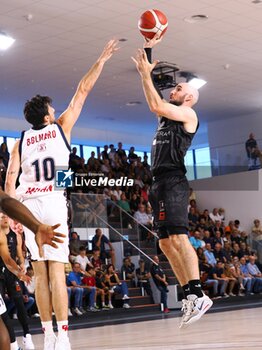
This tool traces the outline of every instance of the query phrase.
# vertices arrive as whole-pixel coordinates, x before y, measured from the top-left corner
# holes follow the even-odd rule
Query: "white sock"
[[[106,306],[105,305],[105,302],[102,302],[102,307]]]
[[[54,334],[52,321],[48,321],[44,322],[41,322],[42,326],[42,329],[45,335],[50,335]]]
[[[18,350],[19,348],[17,341],[14,342],[10,344],[10,349],[13,350]]]
[[[95,301],[93,306],[96,307],[96,303]]]
[[[64,337],[62,338],[67,337],[68,337],[68,320],[64,320],[66,321],[57,321],[58,337]]]

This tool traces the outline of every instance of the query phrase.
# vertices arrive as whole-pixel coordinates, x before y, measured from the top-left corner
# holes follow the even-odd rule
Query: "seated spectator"
[[[201,247],[203,246],[203,242],[200,238],[200,234],[199,231],[196,231],[192,234],[194,235],[190,237],[189,240],[191,244],[194,248],[196,250]]]
[[[125,212],[122,212],[123,227],[126,228],[130,225],[131,226],[133,219],[125,213],[126,211],[128,214],[132,215],[131,209],[125,193],[122,193],[120,197],[120,199],[117,203]]]
[[[206,246],[206,250],[204,252],[205,257],[206,255],[207,263],[213,267],[216,265],[217,261],[212,250],[211,244],[209,243],[207,243]]]
[[[104,288],[97,288],[96,284],[96,280],[95,275],[96,277],[96,272],[94,268],[89,266],[87,266],[86,273],[82,280],[82,284],[85,286],[87,286],[90,293],[92,293],[93,290],[95,290],[95,299],[94,303],[89,305],[90,311],[94,311],[94,308],[98,310],[100,309],[98,305],[98,301],[97,299],[99,295],[101,298],[101,302],[102,310],[107,310],[109,309],[105,307],[105,293],[103,289]]]
[[[202,247],[198,247],[196,250],[199,264],[203,264],[207,263],[207,259],[205,255],[204,254],[204,249]]]
[[[195,209],[194,207],[190,207],[188,215],[189,226],[190,230],[194,230],[199,222],[198,219],[199,221],[199,216],[196,214]]]
[[[199,222],[196,226],[196,230],[200,231],[201,230],[203,232],[207,230],[208,230],[208,225],[207,225],[204,217],[200,216],[199,217]]]
[[[232,251],[230,242],[226,241],[225,240],[224,245],[223,252],[227,262],[231,262],[232,260]]]
[[[200,266],[200,278],[203,289],[210,288],[211,286],[212,290],[212,298],[214,299],[221,298],[221,297],[218,292],[218,288],[219,284],[218,280],[213,278],[213,269],[211,265],[207,264],[203,264],[201,265]],[[221,284],[220,282],[220,286],[221,288]]]
[[[152,264],[151,270],[151,274],[154,282],[157,288],[160,292],[161,296],[160,301],[161,299],[161,304],[163,304],[164,309],[164,313],[169,313],[169,310],[167,306],[167,296],[168,290],[167,288],[168,284],[165,273],[164,272],[160,266],[159,264],[159,260],[158,256],[154,256],[153,259],[155,263]]]
[[[211,236],[215,236],[215,233],[218,231],[220,231],[221,235],[222,238],[224,235],[224,231],[221,221],[216,221],[209,229],[211,233]]]
[[[74,261],[80,264],[81,270],[86,271],[87,264],[88,266],[93,267],[88,258],[86,254],[86,250],[85,246],[80,246],[79,250],[79,254],[76,257]]]
[[[116,272],[115,273],[115,268],[113,264],[109,264],[106,269],[106,273],[105,278],[107,284],[110,288],[110,290],[114,293],[123,295],[122,296],[123,304],[123,308],[130,308],[129,302],[128,289],[127,285],[125,281],[120,282],[119,278]]]
[[[128,257],[127,257],[123,259],[123,264],[121,268],[121,274],[123,279],[126,280],[131,281],[133,287],[136,287],[135,278],[135,265],[132,263],[130,258]]]
[[[26,310],[29,315],[31,315],[31,309],[32,307],[35,303],[35,298],[31,296],[30,295],[23,281],[19,281],[19,285],[23,298],[23,302]],[[12,316],[13,319],[18,319],[16,305],[13,299],[14,298],[9,298],[9,296],[7,294],[4,299],[6,306],[8,312],[10,316]]]
[[[93,252],[93,254],[91,258],[90,257],[90,262],[97,272],[97,270],[102,270],[102,265],[103,263],[101,259],[100,258],[100,249],[98,247],[94,247]]]
[[[115,187],[112,191],[113,195],[116,197],[117,201],[120,201],[121,200],[121,196],[123,192],[122,191],[119,186],[115,186]]]
[[[218,285],[220,288],[220,290],[219,295],[223,297],[228,297],[228,295],[226,292],[227,286],[229,281],[225,274],[224,267],[224,265],[222,261],[217,261],[217,263],[216,265],[211,271],[212,278],[218,281]]]
[[[208,209],[205,209],[202,214],[201,217],[203,217],[205,220],[206,225],[209,226],[210,226],[211,220],[209,216],[209,212]]]
[[[234,243],[240,244],[240,231],[236,230],[238,229],[233,229],[231,236],[232,245]]]
[[[243,292],[245,291],[245,287],[246,285],[248,290],[248,288],[247,283],[249,278],[248,277],[246,278],[244,277],[242,271],[241,273],[240,265],[238,257],[234,257],[233,259],[233,263],[231,267],[231,271],[233,275],[237,280],[239,285],[239,290],[238,295],[241,296],[245,296],[245,294]],[[251,288],[251,284],[250,282],[250,286]]]
[[[220,208],[218,209],[218,213],[221,219],[222,220],[220,221],[224,223],[225,219],[225,209],[221,208]]]
[[[234,223],[231,219],[231,222],[230,220],[228,224],[225,228],[225,233],[229,232],[231,235],[233,233],[234,227]]]
[[[88,288],[85,288],[82,283],[82,278],[81,267],[79,263],[75,262],[74,264],[73,262],[73,271],[69,273],[69,274],[66,281],[67,282],[68,300],[69,310],[69,314],[71,314],[70,305],[71,307],[71,298],[73,295],[74,299],[74,306],[72,310],[77,316],[79,316],[83,315],[84,311],[83,306],[83,298],[84,298],[88,295],[89,295],[90,301],[90,305],[94,305],[96,291],[92,289],[89,292]],[[92,309],[91,309],[90,311],[96,311]]]
[[[108,175],[111,171],[112,170],[110,164],[110,163],[108,159],[104,159],[102,164],[101,167],[101,172],[105,174],[105,176],[109,176]]]
[[[114,308],[112,304],[111,298],[112,294],[109,288],[106,284],[105,276],[104,272],[100,271],[96,271],[95,278],[96,283],[96,287],[104,291],[105,299],[107,299],[108,303],[109,304],[105,304],[104,308],[107,309],[112,309]]]
[[[152,303],[154,303],[150,281],[151,274],[149,270],[150,269],[147,269],[145,262],[143,259],[140,259],[139,262],[139,266],[136,270],[136,274],[138,282],[138,285],[141,289],[142,291],[142,287],[145,290],[147,295],[150,296],[151,302]]]
[[[234,275],[234,271],[231,269],[234,268],[232,264],[226,263],[224,269],[224,273],[228,280],[228,292],[229,296],[235,296],[237,295],[233,293],[234,287],[238,284],[238,280]],[[238,288],[239,290],[239,285]]]
[[[246,231],[241,231],[240,236],[240,245],[242,241],[243,242],[247,244],[248,234],[247,235]]]
[[[238,219],[234,221],[234,227],[239,233],[239,235],[241,231],[243,231],[242,227],[240,226],[240,222]]]
[[[141,190],[141,196],[142,194],[142,190],[144,186],[144,184],[140,175],[136,175],[135,178],[134,184],[139,186]]]
[[[222,249],[222,247],[220,243],[216,243],[213,251],[215,257],[217,261],[227,262],[225,255]]]
[[[205,243],[205,244],[210,243],[211,245],[212,239],[210,236],[210,232],[207,228],[205,231],[204,229],[203,240]]]
[[[138,209],[134,214],[134,218],[137,220],[138,224],[142,224],[143,226],[141,226],[140,225],[140,230],[141,240],[146,240],[148,237],[148,231],[147,229],[143,227],[144,226],[146,227],[150,230],[152,229],[152,224],[146,212],[146,208],[144,204],[139,204]]]
[[[212,212],[213,213],[209,213],[209,216],[213,224],[214,226],[216,222],[216,221],[220,222],[222,221],[222,217],[220,216],[218,212],[218,208],[214,208]]]
[[[221,232],[219,230],[215,231],[215,233],[214,237],[211,238],[211,243],[213,250],[217,242],[218,243],[222,246],[223,249],[224,245],[224,240],[221,236]]]
[[[81,245],[81,243],[78,236],[77,232],[73,231],[71,234],[71,240],[70,238],[69,243],[70,256],[69,258],[71,262],[73,262],[78,254],[79,254],[79,249]]]
[[[247,260],[248,258],[251,254],[251,250],[249,246],[244,242],[241,242],[240,245],[240,249],[239,251],[240,257],[244,256]]]
[[[242,256],[241,255],[240,248],[238,243],[234,242],[233,244],[232,253],[232,257],[236,257],[235,256],[239,258],[239,260]]]
[[[144,186],[141,191],[141,195],[145,203],[148,203],[149,199],[148,196],[149,198],[149,186],[148,184],[144,184]]]
[[[138,209],[138,206],[140,202],[140,198],[136,195],[138,194],[133,193],[131,197],[131,199],[129,203],[130,204],[130,208],[133,215]]]
[[[92,239],[92,249],[93,251],[95,247],[98,247],[100,250],[100,256],[103,261],[104,261],[109,258],[111,259],[112,265],[115,261],[115,252],[112,244],[107,237],[103,234],[101,229],[99,228],[97,228],[95,232],[95,236]],[[108,249],[110,250],[106,249],[106,245],[110,248]]]
[[[261,226],[260,220],[256,219],[254,221],[254,225],[252,229],[253,239],[257,241],[261,241],[262,239],[262,224]]]
[[[252,255],[250,255],[249,258],[249,262],[247,265],[247,269],[250,275],[255,279],[254,286],[254,292],[257,293],[261,293],[262,291],[262,274],[258,267],[255,263],[256,259],[256,257]]]
[[[243,283],[246,289],[246,293],[247,295],[251,295],[254,293],[252,293],[255,281],[255,278],[250,274],[247,266],[246,259],[247,258],[243,257],[239,260],[239,258],[234,256],[233,261],[235,261],[235,263],[238,259],[239,263],[239,267],[241,272],[241,276],[244,277],[244,281],[246,281],[246,284]]]

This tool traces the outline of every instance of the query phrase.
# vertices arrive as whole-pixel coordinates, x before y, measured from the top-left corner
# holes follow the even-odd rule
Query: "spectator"
[[[142,241],[148,238],[148,230],[146,229],[147,227],[150,231],[152,228],[152,224],[146,212],[146,209],[144,204],[140,204],[138,205],[138,209],[134,214],[134,218],[137,220],[138,224],[142,224],[144,226],[140,226],[140,237]],[[146,228],[142,227],[145,226]]]
[[[208,227],[210,224],[211,218],[210,220],[209,213],[208,209],[206,209],[202,212],[204,213],[200,216],[203,217],[205,220],[205,222]]]
[[[212,250],[211,244],[209,243],[207,243],[206,246],[206,250],[204,252],[205,257],[206,255],[207,263],[213,267],[216,265],[217,261]]]
[[[99,159],[95,158],[95,152],[93,151],[92,150],[91,155],[88,160],[87,162],[87,166],[91,168],[89,169],[93,171],[95,168],[96,163],[97,165],[98,160]]]
[[[99,228],[98,227],[95,231],[95,235],[92,239],[92,250],[96,249],[94,248],[96,247],[100,248],[100,256],[103,261],[106,259],[110,258],[113,265],[114,265],[115,259],[115,252],[112,244],[107,237],[103,234],[101,229]],[[108,251],[105,246],[106,244],[109,248],[109,250]]]
[[[211,270],[211,272],[213,279],[217,280],[220,288],[220,292],[219,294],[223,297],[228,297],[228,294],[226,294],[226,290],[228,283],[228,278],[225,276],[224,265],[222,261],[217,261],[217,263],[215,267]]]
[[[196,202],[196,194],[193,189],[194,188],[190,188],[189,201],[190,203],[191,200],[195,200]]]
[[[240,222],[238,219],[234,221],[234,227],[239,233],[239,235],[241,231],[243,231],[242,227],[240,226]]]
[[[123,278],[125,280],[131,281],[131,283],[133,287],[136,287],[135,278],[135,267],[133,263],[132,263],[130,258],[128,257],[127,257],[123,259],[123,264],[121,268],[122,279]]]
[[[140,198],[136,195],[138,194],[133,193],[131,197],[130,203],[128,204],[130,204],[130,208],[133,215],[138,209],[138,207],[140,200]]]
[[[130,148],[128,156],[128,159],[130,163],[130,164],[136,161],[138,157],[136,153],[135,155],[135,149],[133,146],[131,147]]]
[[[216,221],[220,222],[222,221],[222,217],[220,216],[218,212],[218,208],[214,208],[212,212],[212,213],[209,214],[209,216],[213,224],[215,224]]]
[[[210,237],[210,231],[209,230],[205,230],[204,232],[203,241],[206,243],[204,244],[210,243],[211,245],[212,239]]]
[[[101,259],[100,258],[100,249],[98,247],[94,247],[93,252],[93,254],[91,258],[90,257],[90,262],[95,269],[96,271],[101,270],[102,270],[102,264],[103,264]]]
[[[239,244],[235,242],[233,243],[232,256],[232,257],[236,257],[235,256],[239,258],[239,260],[242,256],[240,250]]]
[[[123,151],[122,144],[122,142],[118,142],[118,148],[116,152],[121,160],[122,159],[125,157],[126,157],[126,153],[124,149]]]
[[[82,280],[82,284],[87,287],[90,293],[94,293],[95,290],[95,299],[93,303],[89,305],[89,309],[90,311],[94,311],[94,309],[98,310],[100,309],[98,305],[98,296],[100,296],[101,300],[102,311],[103,310],[107,310],[109,309],[105,307],[105,293],[103,289],[104,288],[97,288],[96,283],[96,277],[95,279],[96,274],[95,269],[92,267],[88,266],[86,272],[86,273]]]
[[[198,219],[199,221],[199,216],[197,215],[194,207],[190,207],[188,215],[189,227],[190,230],[194,230],[199,222]]]
[[[123,212],[122,213],[123,227],[126,228],[130,225],[132,228],[132,221],[133,221],[132,217],[131,217],[124,212],[126,212],[131,215],[132,215],[131,209],[128,201],[126,197],[126,194],[123,192],[120,197],[120,200],[116,203],[125,211]]]
[[[102,165],[101,166],[101,172],[105,174],[107,177],[111,171],[112,171],[109,160],[106,157],[103,161]]]
[[[4,142],[3,142],[0,147],[0,156],[3,160],[3,163],[6,169],[8,166],[9,159],[10,157],[10,153],[9,155],[7,144]]]
[[[108,154],[109,159],[111,163],[114,162],[115,158],[116,152],[115,148],[113,144],[110,144],[109,147],[110,150]]]
[[[81,157],[80,157],[76,154],[77,152],[77,147],[73,147],[69,157],[69,167],[71,170],[76,172],[81,165]]]
[[[194,248],[196,250],[201,247],[203,246],[203,242],[200,238],[200,234],[199,231],[195,231],[193,235],[194,236],[191,236],[189,240],[191,244]]]
[[[70,257],[69,257],[71,262],[75,262],[74,261],[76,257],[79,253],[79,249],[81,245],[78,234],[75,231],[71,233],[71,238],[69,242]]]
[[[240,249],[239,251],[240,257],[244,256],[247,260],[248,258],[251,254],[250,248],[245,242],[241,242],[240,245]]]
[[[232,260],[232,252],[231,245],[229,241],[225,241],[224,244],[223,252],[227,262],[231,262]]]
[[[96,287],[104,291],[105,299],[105,300],[107,299],[108,300],[108,304],[105,304],[104,309],[112,309],[114,308],[112,304],[111,298],[112,294],[109,288],[106,284],[104,273],[101,271],[96,271],[95,278],[96,283]]]
[[[234,228],[232,233],[231,236],[231,241],[233,245],[235,243],[240,244],[240,231],[238,231],[238,230]]]
[[[123,295],[122,296],[123,304],[123,308],[130,308],[129,302],[128,289],[127,285],[125,281],[120,282],[119,278],[116,272],[115,273],[115,268],[113,264],[109,264],[106,269],[106,273],[105,278],[106,278],[106,282],[110,288],[110,290],[114,293]]]
[[[256,219],[254,221],[254,225],[252,229],[253,237],[253,239],[257,241],[261,241],[262,239],[262,226],[260,222],[260,220]]]
[[[242,293],[245,291],[245,285],[248,291],[248,288],[250,293],[251,288],[251,278],[249,277],[244,277],[243,273],[241,271],[240,267],[240,263],[238,257],[234,257],[233,259],[233,263],[231,269],[233,275],[238,281],[239,287],[239,291],[238,295],[240,296],[244,296],[246,294]],[[248,280],[250,280],[250,286],[248,286]]]
[[[88,258],[86,254],[86,250],[85,246],[80,246],[79,251],[79,255],[76,256],[75,261],[75,262],[79,263],[82,271],[86,271],[86,269],[87,265],[91,267],[93,267]]]
[[[233,291],[235,287],[238,283],[238,279],[234,276],[234,271],[232,269],[233,267],[234,269],[233,264],[226,263],[225,265],[224,272],[225,275],[228,280],[228,292],[229,296],[235,296],[237,295],[233,293]],[[239,290],[239,287],[238,288]]]
[[[231,235],[233,233],[234,227],[234,223],[231,219],[231,222],[230,220],[228,224],[225,228],[225,233],[229,232]]]
[[[143,259],[140,259],[139,262],[139,266],[136,270],[136,274],[138,282],[138,285],[140,288],[145,290],[147,295],[150,296],[151,302],[152,303],[154,303],[150,281],[151,274],[149,270],[150,269],[147,269],[145,262]]]
[[[247,269],[250,275],[255,279],[254,286],[254,292],[257,293],[261,293],[262,291],[262,274],[258,267],[255,263],[256,259],[256,257],[252,255],[250,255],[249,258],[249,262],[247,265]]]
[[[217,261],[227,262],[225,255],[222,249],[222,247],[220,243],[216,243],[213,251],[215,257]]]
[[[223,248],[224,246],[224,240],[221,236],[221,233],[218,229],[216,232],[215,230],[215,234],[214,237],[211,238],[211,242],[212,248],[214,248],[216,244],[216,243],[220,243]]]
[[[221,218],[221,222],[224,223],[225,219],[225,209],[223,208],[219,208],[218,211],[218,213]]]
[[[35,300],[35,280],[34,271],[32,267],[30,266],[28,266],[26,270],[27,271],[26,273],[31,279],[31,281],[25,285],[26,288],[29,294],[29,296],[34,298]],[[34,318],[40,317],[37,306],[36,302],[32,305],[31,312],[31,317]]]
[[[122,193],[122,191],[119,186],[116,186],[114,190],[113,189],[112,194],[116,197],[117,201],[120,201]]]
[[[166,276],[163,271],[159,264],[159,260],[158,256],[154,256],[153,259],[155,263],[152,264],[151,270],[151,274],[155,284],[157,288],[160,292],[161,296],[161,304],[163,304],[164,309],[164,313],[169,313],[169,310],[167,306],[167,298],[168,288],[167,290],[168,283],[166,279]]]
[[[72,309],[74,313],[78,316],[79,316],[83,315],[84,311],[83,306],[83,298],[87,298],[86,297],[88,294],[90,298],[90,304],[93,305],[95,301],[95,290],[93,289],[89,291],[88,288],[85,288],[82,283],[82,278],[81,267],[79,263],[75,262],[74,264],[73,262],[73,271],[69,273],[68,277],[67,278],[67,283],[68,289],[67,287],[68,295],[68,301],[69,309],[70,309],[71,301],[71,297],[74,297],[74,308]],[[92,309],[91,309],[90,311],[96,311]],[[71,310],[68,311],[70,311],[71,314]]]
[[[255,278],[250,274],[247,266],[246,259],[245,257],[242,257],[239,261],[238,257],[233,258],[233,261],[236,261],[237,258],[239,262],[239,266],[241,273],[241,274],[247,282],[246,283],[246,291],[247,295],[251,295],[253,294],[252,292],[255,281]]]
[[[104,145],[104,149],[101,153],[102,160],[104,161],[105,160],[109,160],[108,151],[108,145]]]
[[[257,146],[257,142],[253,133],[250,133],[249,138],[246,142],[245,145],[248,161],[248,170],[251,170],[256,169],[257,157],[257,152],[256,154]]]

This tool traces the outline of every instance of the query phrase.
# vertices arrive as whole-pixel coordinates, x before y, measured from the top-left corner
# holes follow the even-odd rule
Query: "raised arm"
[[[104,65],[106,61],[110,59],[114,52],[118,50],[117,46],[118,40],[110,40],[105,47],[102,53],[98,59],[95,63],[87,73],[81,80],[78,85],[76,92],[71,101],[68,107],[65,112],[64,111],[57,121],[61,126],[69,142],[70,140],[70,133],[79,116],[81,112],[86,99],[95,84],[101,73]]]
[[[9,161],[7,171],[5,185],[5,189],[6,193],[15,198],[16,196],[15,192],[16,186],[16,181],[18,177],[20,168],[20,163],[19,146],[20,140],[17,140],[12,150]]]
[[[197,123],[197,117],[195,113],[192,108],[185,106],[176,106],[161,99],[156,90],[153,84],[151,77],[151,73],[158,61],[154,61],[151,65],[148,61],[146,54],[144,50],[139,49],[136,58],[132,58],[136,65],[138,71],[139,71],[141,78],[144,93],[149,107],[152,112],[160,116],[163,116],[169,119],[177,121],[183,122],[185,126],[190,125],[190,127],[186,130],[190,129],[195,130]]]

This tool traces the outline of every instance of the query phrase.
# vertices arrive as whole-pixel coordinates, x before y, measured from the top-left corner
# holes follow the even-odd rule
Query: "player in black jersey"
[[[150,110],[158,116],[158,125],[152,146],[151,157],[153,184],[151,189],[150,200],[154,214],[154,223],[160,239],[160,247],[168,259],[175,274],[184,291],[185,297],[182,304],[183,317],[180,327],[188,325],[196,321],[212,306],[213,302],[202,292],[201,287],[197,255],[188,238],[188,224],[187,209],[189,198],[189,186],[185,175],[186,171],[184,163],[184,157],[198,128],[198,118],[192,107],[197,103],[199,95],[197,90],[192,87],[187,83],[180,83],[171,91],[169,102],[165,101],[155,87],[151,77],[152,72],[158,61],[151,62],[151,50],[161,39],[156,36],[144,44],[144,50],[139,49],[136,58],[132,58],[141,77],[144,93]]]

